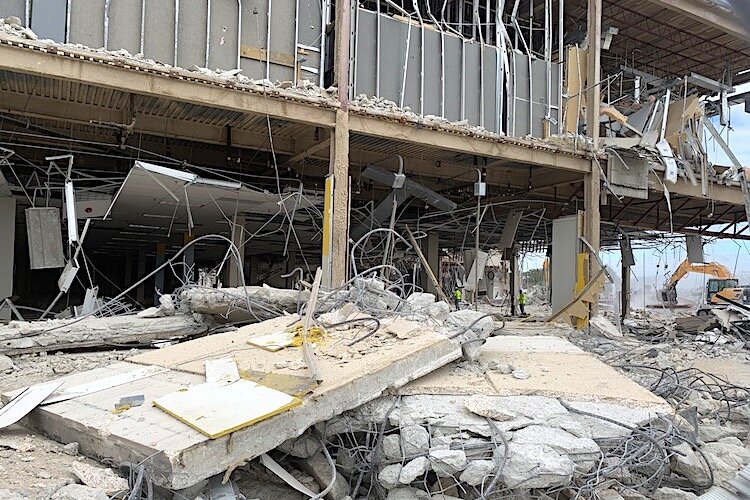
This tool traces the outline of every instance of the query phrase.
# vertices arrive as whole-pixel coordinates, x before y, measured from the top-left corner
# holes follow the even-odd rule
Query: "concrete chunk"
[[[409,484],[430,470],[430,463],[428,457],[418,457],[405,464],[401,470],[399,478],[399,482],[403,484]]]
[[[430,436],[428,431],[419,425],[409,425],[401,429],[401,437],[403,454],[407,457],[418,455],[425,454],[429,451],[429,442]]]
[[[431,449],[429,453],[430,461],[433,469],[439,477],[447,477],[455,475],[466,468],[468,464],[466,457],[465,452],[461,450],[437,449]]]
[[[473,486],[478,486],[482,484],[485,479],[497,469],[497,466],[493,460],[472,460],[468,465],[464,471],[460,475],[459,480]]]
[[[511,442],[508,446],[508,459],[503,468],[501,478],[509,488],[514,489],[545,488],[569,484],[575,469],[575,464],[568,456],[560,454],[547,445],[535,444],[522,444]]]
[[[109,497],[102,491],[88,486],[76,484],[71,484],[62,487],[53,494],[50,498],[50,500],[109,500]]]
[[[402,469],[403,468],[401,464],[391,464],[381,469],[378,475],[378,480],[381,485],[382,486],[387,489],[392,489],[399,485],[399,481]]]

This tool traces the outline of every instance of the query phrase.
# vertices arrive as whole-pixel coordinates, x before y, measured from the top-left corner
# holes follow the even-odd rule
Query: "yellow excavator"
[[[699,307],[698,314],[707,314],[711,307],[720,307],[727,304],[720,297],[725,297],[732,300],[747,303],[750,299],[750,287],[739,287],[739,282],[727,267],[719,263],[690,263],[686,258],[674,272],[661,291],[661,301],[666,304],[677,304],[677,284],[683,277],[692,272],[713,276],[707,281],[705,298],[706,304]]]

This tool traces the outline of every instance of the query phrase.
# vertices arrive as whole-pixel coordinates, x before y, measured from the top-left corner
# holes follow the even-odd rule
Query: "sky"
[[[631,268],[631,286],[634,294],[632,304],[636,308],[642,308],[644,302],[650,304],[655,303],[657,299],[657,292],[674,270],[686,257],[685,242],[680,238],[675,238],[671,243],[660,248],[635,249],[636,265]],[[704,250],[705,262],[721,262],[736,274],[742,284],[750,284],[750,241],[728,239],[708,241],[704,239]],[[731,107],[730,131],[720,126],[717,119],[715,125],[742,164],[750,167],[750,114],[745,113],[743,105]],[[704,290],[706,277],[699,274],[691,273],[682,280],[678,286],[679,301],[686,303],[699,303]],[[710,162],[721,165],[732,165],[729,160],[718,145],[709,140],[708,151]],[[599,255],[604,263],[619,277],[621,267],[619,251],[604,252]],[[522,269],[527,270],[541,267],[544,258],[544,254],[527,254],[521,263]],[[750,84],[737,87],[737,92],[750,91]],[[686,182],[680,178],[677,182]]]

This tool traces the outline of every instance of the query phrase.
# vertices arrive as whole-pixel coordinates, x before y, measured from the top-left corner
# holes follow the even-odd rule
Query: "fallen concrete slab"
[[[608,365],[562,338],[547,336],[501,336],[489,338],[481,351],[480,362],[485,368],[484,372],[470,372],[459,364],[448,365],[400,389],[398,393],[404,395],[427,394],[483,394],[499,396],[533,395],[568,399],[572,401],[601,402],[620,404],[628,407],[651,409],[656,412],[673,413],[671,405]],[[526,376],[519,376],[518,371],[524,371]]]
[[[234,359],[239,369],[300,375],[306,375],[301,348],[287,348],[275,353],[247,344],[249,338],[285,327],[298,320],[297,316],[287,316],[241,328],[236,331],[210,336],[138,355],[125,362],[63,378],[62,390],[116,374],[130,372],[142,365],[162,366],[170,370],[150,377],[66,401],[38,408],[27,417],[26,424],[63,443],[77,441],[83,453],[96,457],[106,457],[116,462],[146,462],[148,472],[156,484],[171,489],[183,489],[258,456],[299,435],[309,427],[376,398],[389,388],[397,388],[460,357],[460,346],[443,335],[422,325],[403,340],[382,328],[375,334],[351,346],[345,345],[363,335],[361,325],[348,330],[332,331],[319,341],[316,352],[324,381],[295,408],[217,439],[211,439],[152,405],[155,399],[189,386],[205,383],[204,368],[206,360],[229,357]],[[146,403],[118,414],[113,413],[114,405],[122,396],[144,395]]]
[[[214,323],[212,319],[201,315],[182,314],[172,316],[153,318],[142,318],[134,315],[97,318],[93,317],[80,320],[56,320],[29,322],[13,321],[4,326],[0,326],[0,354],[13,355],[61,350],[133,343],[146,343],[178,337],[189,337],[207,332]]]

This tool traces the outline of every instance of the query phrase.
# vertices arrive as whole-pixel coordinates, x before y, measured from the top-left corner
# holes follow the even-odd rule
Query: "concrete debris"
[[[419,477],[424,476],[430,468],[430,460],[426,457],[417,457],[404,465],[400,472],[399,481],[402,484],[409,484],[416,480]]]
[[[200,287],[188,288],[181,292],[179,298],[182,305],[192,312],[204,314],[230,321],[243,321],[265,319],[271,317],[265,310],[269,308],[281,311],[297,312],[299,306],[306,303],[311,295],[308,290],[302,290],[280,289],[267,286],[247,286],[235,288],[206,288]]]
[[[337,471],[334,471],[335,479],[331,473],[331,465],[322,452],[300,462],[300,469],[313,477],[317,481],[321,488],[326,488],[332,484],[332,486],[325,498],[329,500],[342,500],[349,495],[349,485],[345,478]]]
[[[669,487],[663,487],[656,490],[653,494],[651,498],[654,500],[693,500],[699,498],[695,494],[691,492]]]
[[[567,455],[557,453],[552,447],[542,444],[521,444],[511,442],[508,446],[508,458],[501,472],[501,477],[504,483],[510,488],[546,488],[570,484],[575,468],[575,464]]]
[[[118,476],[112,469],[98,468],[82,462],[72,464],[72,471],[79,480],[85,485],[95,489],[100,490],[110,496],[129,490],[127,479]]]
[[[420,425],[410,425],[401,429],[401,439],[403,455],[406,457],[411,457],[417,455],[424,454],[428,452],[430,444],[429,445],[430,436],[429,432]]]
[[[85,485],[71,484],[58,489],[50,498],[50,500],[109,500],[109,496],[102,491]]]
[[[439,477],[447,477],[454,476],[465,469],[468,464],[465,452],[461,450],[431,449],[429,455],[431,466]]]
[[[39,321],[33,322],[11,321],[8,325],[0,326],[0,352],[9,355],[87,348],[113,345],[125,345],[129,343],[141,344],[161,340],[194,336],[205,333],[214,323],[211,317],[195,314],[182,314],[168,317],[160,317],[149,319],[130,316],[119,316],[96,318]]]
[[[493,460],[472,460],[460,474],[459,480],[471,486],[480,486],[497,468],[497,466]]]
[[[15,369],[15,365],[13,361],[10,357],[4,355],[0,355],[0,372],[5,373],[9,373]]]
[[[512,373],[513,378],[520,380],[525,380],[530,378],[531,377],[530,373],[526,370],[522,368],[516,368],[512,371],[511,375]]]
[[[400,464],[393,464],[383,467],[378,476],[378,480],[381,486],[387,489],[391,489],[394,488],[400,484],[400,479],[403,466]]]
[[[79,454],[79,443],[77,442],[73,442],[66,444],[62,449],[63,453],[64,453],[71,456],[78,456]]]
[[[382,448],[386,459],[391,460],[402,460],[402,454],[399,434],[390,434],[383,437]]]
[[[601,455],[601,451],[596,442],[589,438],[575,436],[559,428],[537,425],[532,425],[514,432],[512,439],[513,444],[540,445],[546,445],[559,453],[567,455],[575,462],[579,470],[586,472],[592,468]]]

